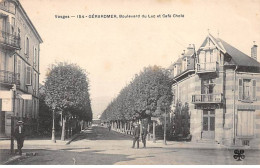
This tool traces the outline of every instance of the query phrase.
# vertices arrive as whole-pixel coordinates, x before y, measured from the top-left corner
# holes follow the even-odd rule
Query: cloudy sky
[[[145,67],[151,65],[158,65],[162,67],[168,67],[171,63],[175,61],[188,44],[195,44],[197,49],[207,35],[208,31],[216,37],[219,37],[250,56],[250,49],[254,41],[260,45],[260,0],[232,0],[228,1],[220,0],[155,0],[138,2],[137,0],[47,0],[19,0],[44,41],[41,45],[40,58],[40,70],[41,72],[40,81],[44,81],[47,68],[51,63],[63,61],[77,64],[88,72],[91,86],[90,91],[92,102],[92,107],[94,114],[94,118],[99,114],[101,114],[108,104],[131,79]],[[184,14],[182,18],[158,18],[114,19],[82,18],[56,19],[55,15],[73,16],[80,15],[93,15],[91,14],[102,15],[150,15],[177,14]]]

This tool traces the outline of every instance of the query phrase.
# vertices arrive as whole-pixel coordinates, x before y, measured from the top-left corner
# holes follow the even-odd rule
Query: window
[[[255,100],[256,100],[256,91],[257,93],[256,86],[256,80],[252,80],[252,99]]]
[[[22,62],[20,58],[18,58],[17,61],[17,73],[21,74]]]
[[[238,115],[237,132],[237,136],[244,137],[250,137],[254,135],[254,111],[248,111],[238,110]]]
[[[201,51],[199,55],[199,63],[205,63],[205,51]]]
[[[32,94],[36,95],[37,93],[37,75],[38,74],[34,73],[34,77],[33,90],[34,93]]]
[[[35,68],[37,65],[37,49],[38,48],[34,47],[34,53],[33,62]]]
[[[16,18],[12,17],[11,23],[14,27],[15,25],[15,19]]]
[[[239,100],[250,101],[256,100],[256,80],[252,79],[239,79]]]
[[[26,85],[31,85],[31,68],[32,67],[28,66],[26,68]]]
[[[26,55],[28,56],[26,56],[28,59],[29,55],[29,39],[26,35],[25,42],[25,46],[24,50]]]

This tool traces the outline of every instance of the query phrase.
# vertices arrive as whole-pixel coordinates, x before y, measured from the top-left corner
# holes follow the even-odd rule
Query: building
[[[37,123],[39,102],[38,96],[39,80],[39,61],[40,45],[43,41],[18,0],[1,0],[0,5],[0,76],[0,136],[10,136],[11,130],[11,116],[14,116],[15,120],[23,120],[30,130],[37,128],[35,124]],[[16,95],[12,93],[16,88]]]
[[[216,38],[209,34],[196,52],[194,46],[189,45],[187,52],[184,52],[180,58],[168,68],[171,72],[171,77],[174,82],[172,89],[174,97],[172,109],[174,111],[177,101],[189,103],[190,119],[190,133],[192,136],[192,141],[199,142],[213,142],[230,146],[247,146],[259,148],[260,146],[260,64],[257,60],[257,45],[254,44],[251,50],[252,57],[248,56],[220,38]]]

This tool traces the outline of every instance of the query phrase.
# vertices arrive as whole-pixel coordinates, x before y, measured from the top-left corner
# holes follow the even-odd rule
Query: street
[[[178,165],[183,164],[187,165],[194,164],[252,164],[260,164],[258,158],[260,151],[258,150],[245,150],[245,159],[241,161],[237,161],[233,158],[234,152],[233,150],[221,149],[194,149],[189,147],[193,145],[187,142],[169,142],[167,146],[163,145],[162,142],[153,143],[152,141],[147,141],[147,148],[143,148],[142,143],[140,143],[140,149],[132,149],[132,138],[128,135],[121,134],[114,131],[108,131],[107,128],[99,127],[93,127],[92,129],[86,131],[68,145],[63,141],[59,141],[55,144],[49,140],[25,140],[23,152],[29,153],[30,152],[36,152],[37,156],[27,156],[10,164],[17,165],[74,165],[72,164],[81,165],[111,165],[115,164],[122,165]],[[0,141],[0,147],[2,151],[9,149],[9,141]]]

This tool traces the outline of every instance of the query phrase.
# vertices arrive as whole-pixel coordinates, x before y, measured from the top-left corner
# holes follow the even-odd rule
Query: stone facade
[[[176,100],[189,104],[190,116],[190,132],[192,136],[192,141],[197,142],[202,141],[213,142],[230,146],[236,145],[241,146],[248,146],[259,149],[260,145],[260,99],[260,63],[255,60],[255,53],[251,58],[227,43],[220,39],[215,39],[210,33],[197,51],[190,55],[190,58],[194,60],[195,64],[194,68],[187,71],[179,71],[177,75],[175,71],[177,65],[181,67],[183,64],[178,64],[174,63],[170,68],[174,83],[172,87],[174,98],[172,109],[174,111]],[[181,62],[180,58],[175,62]],[[248,64],[244,63],[245,60]]]
[[[42,43],[42,39],[33,25],[23,8],[18,0],[4,0],[0,2],[0,29],[1,33],[0,38],[0,96],[0,102],[1,134],[3,136],[9,136],[11,132],[11,116],[14,116],[15,120],[23,120],[28,128],[37,128],[37,123],[39,107],[38,91],[39,89],[39,63],[40,43]],[[3,95],[9,90],[13,100],[6,99]],[[6,109],[5,106],[8,101],[12,101],[12,109]],[[15,100],[12,91],[15,86],[16,88]],[[31,99],[24,98],[25,94],[29,98],[31,94]]]

